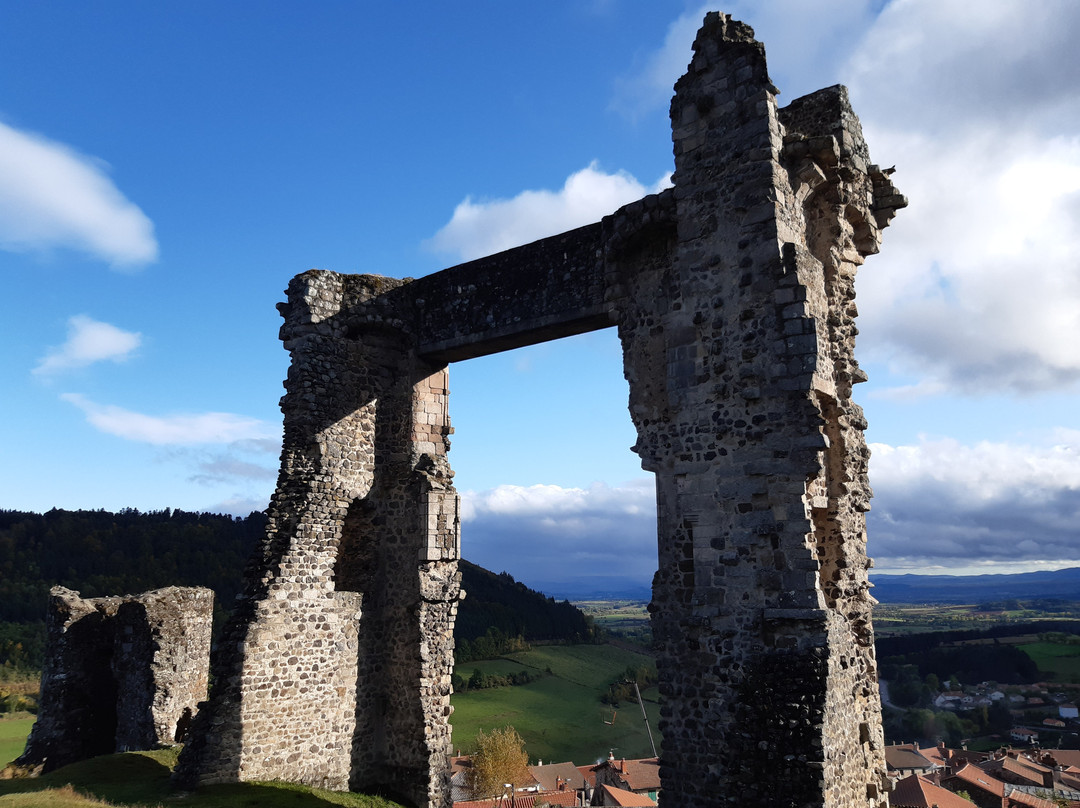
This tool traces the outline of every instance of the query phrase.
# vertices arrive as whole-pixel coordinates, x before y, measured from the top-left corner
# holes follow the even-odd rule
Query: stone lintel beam
[[[614,322],[604,301],[603,237],[601,223],[596,223],[470,262],[421,278],[408,285],[416,306],[420,356],[433,363],[454,362],[612,326]]]

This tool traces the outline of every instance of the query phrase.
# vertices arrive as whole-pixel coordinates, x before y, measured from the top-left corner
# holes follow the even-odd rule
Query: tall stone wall
[[[433,366],[420,359],[400,291],[403,281],[310,271],[291,283],[281,335],[293,358],[283,400],[285,435],[279,484],[271,504],[267,537],[248,577],[249,584],[215,665],[217,681],[213,701],[199,718],[195,741],[185,749],[177,777],[185,783],[259,779],[284,779],[332,789],[380,789],[419,804],[435,803],[449,788],[445,762],[450,752],[449,701],[453,659],[452,630],[459,594],[458,500],[447,461],[449,427],[445,366]]]
[[[51,591],[47,615],[47,647],[41,687],[40,711],[18,765],[47,771],[100,754],[170,745],[182,740],[199,702],[206,698],[212,619],[213,594],[209,589],[170,587],[135,596],[84,599],[73,591],[57,586]]]
[[[885,805],[885,771],[870,618],[864,517],[870,498],[862,411],[851,400],[852,384],[865,379],[854,360],[854,273],[866,255],[877,251],[880,227],[903,201],[870,160],[843,87],[822,90],[779,111],[761,47],[747,26],[711,13],[699,33],[689,70],[677,85],[671,111],[676,163],[674,194],[677,226],[671,262],[642,271],[633,264],[620,272],[634,288],[617,310],[642,465],[657,474],[659,565],[651,608],[661,684],[664,797],[678,805],[720,805],[719,794],[734,793],[754,805]]]
[[[760,45],[747,25],[710,13],[699,33],[688,72],[677,84],[671,111],[675,157],[674,188],[626,206],[593,225],[412,281],[311,270],[290,283],[281,334],[292,360],[283,400],[286,439],[266,539],[248,574],[248,588],[214,663],[216,686],[182,757],[177,777],[186,784],[278,778],[334,788],[379,788],[431,808],[447,808],[452,629],[460,592],[458,502],[448,461],[447,363],[597,328],[618,326],[641,465],[656,474],[659,564],[651,607],[663,698],[661,775],[666,801],[679,806],[751,805],[885,808],[885,775],[868,591],[864,512],[869,508],[864,419],[850,392],[865,377],[854,360],[854,274],[905,200],[873,164],[843,87],[828,88],[779,108]]]

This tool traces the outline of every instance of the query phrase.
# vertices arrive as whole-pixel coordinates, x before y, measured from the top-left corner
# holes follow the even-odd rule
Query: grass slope
[[[640,709],[635,701],[620,704],[614,724],[604,723],[612,720],[613,710],[598,700],[610,682],[619,677],[628,665],[641,665],[651,661],[647,655],[608,645],[579,645],[575,646],[545,646],[497,660],[463,663],[456,672],[467,680],[475,668],[484,673],[510,673],[524,668],[533,673],[543,673],[550,669],[552,673],[524,686],[487,689],[453,694],[454,711],[452,716],[454,748],[469,752],[478,731],[511,725],[524,737],[530,759],[552,762],[572,761],[582,766],[606,757],[612,748],[618,756],[630,758],[648,757],[652,754]],[[657,692],[654,688],[643,693],[651,727],[659,748]]]
[[[1035,642],[1019,646],[1036,664],[1040,672],[1052,675],[1054,681],[1069,683],[1080,683],[1080,646],[1067,644],[1044,642]]]
[[[0,718],[0,769],[23,753],[26,739],[35,720],[33,716],[16,718]]]
[[[169,749],[150,752],[137,752],[105,756],[73,764],[38,778],[0,781],[0,808],[36,808],[40,806],[69,806],[73,808],[88,808],[101,804],[96,800],[104,800],[114,806],[182,806],[196,808],[326,808],[332,806],[348,806],[352,808],[401,808],[398,804],[378,797],[325,791],[287,784],[273,783],[248,783],[208,786],[191,793],[174,793],[168,780],[179,750]]]

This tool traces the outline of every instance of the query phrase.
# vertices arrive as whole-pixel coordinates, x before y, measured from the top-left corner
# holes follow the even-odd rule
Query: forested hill
[[[0,622],[23,622],[43,619],[49,588],[59,584],[79,591],[85,597],[138,593],[166,586],[207,586],[215,591],[217,602],[228,606],[240,590],[245,562],[264,533],[266,518],[262,513],[253,513],[245,518],[170,510],[143,513],[129,508],[114,514],[106,511],[68,511],[55,509],[43,514],[0,510]]]
[[[462,587],[467,593],[459,608],[455,633],[459,643],[463,640],[471,641],[486,634],[489,629],[496,629],[509,637],[521,636],[526,640],[557,640],[583,642],[592,640],[594,631],[591,621],[578,609],[567,601],[557,601],[527,587],[505,572],[497,574],[462,559],[459,566],[462,573]]]
[[[49,588],[59,584],[78,591],[85,597],[138,593],[169,585],[206,586],[214,590],[219,608],[229,609],[240,589],[246,561],[264,534],[266,516],[255,512],[244,518],[170,510],[143,513],[129,508],[118,513],[103,511],[68,511],[55,509],[44,514],[0,510],[0,666],[16,643],[21,642],[32,660],[40,656],[41,629]],[[518,583],[506,573],[497,575],[462,560],[463,586],[469,596],[461,603],[455,635],[463,645],[486,635],[491,628],[497,636],[541,640],[581,641],[591,637],[590,623],[580,611],[565,601],[559,603]]]

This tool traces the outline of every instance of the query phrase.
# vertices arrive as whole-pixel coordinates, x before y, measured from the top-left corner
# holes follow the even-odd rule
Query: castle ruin
[[[863,517],[869,506],[864,416],[850,393],[865,376],[854,359],[856,270],[879,246],[882,230],[906,201],[871,160],[844,87],[831,87],[778,107],[761,45],[746,25],[712,12],[698,34],[688,72],[677,82],[671,112],[675,159],[674,188],[627,205],[603,221],[416,280],[309,270],[290,282],[280,335],[292,358],[282,405],[285,428],[280,475],[265,539],[214,663],[215,686],[183,753],[177,775],[186,784],[274,778],[336,789],[380,789],[429,808],[448,808],[453,625],[460,597],[458,501],[448,460],[447,364],[607,326],[618,328],[640,461],[657,479],[659,565],[651,608],[663,702],[661,774],[665,805],[885,807],[886,785]]]
[[[24,751],[15,766],[45,773],[89,757],[123,751],[152,749],[182,741],[200,702],[206,699],[212,623],[213,591],[199,587],[169,587],[134,596],[83,598],[77,592],[58,586],[51,590],[46,614],[47,648],[41,685],[40,709]]]

